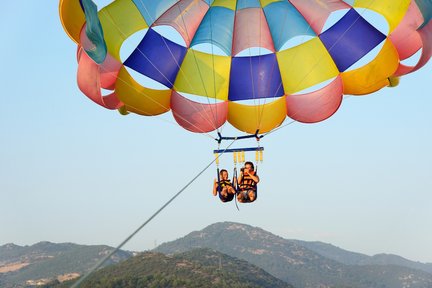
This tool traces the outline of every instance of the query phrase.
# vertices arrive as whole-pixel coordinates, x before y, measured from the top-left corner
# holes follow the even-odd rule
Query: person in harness
[[[219,183],[215,178],[214,182],[213,191],[213,195],[215,196],[219,193],[219,197],[222,202],[228,202],[233,200],[234,196],[236,193],[232,183],[228,178],[228,174],[227,170],[223,169],[219,172],[220,178]],[[237,179],[233,179],[234,182]]]
[[[255,201],[257,197],[257,185],[260,180],[254,169],[254,165],[251,161],[247,161],[241,171],[237,184],[238,182],[237,200],[242,203],[250,203]]]

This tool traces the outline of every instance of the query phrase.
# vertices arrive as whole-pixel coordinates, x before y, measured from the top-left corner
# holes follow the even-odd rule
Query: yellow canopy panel
[[[117,0],[100,10],[98,14],[104,33],[104,38],[107,46],[108,52],[118,60],[120,61],[119,51],[123,42],[134,33],[143,29],[148,28],[148,26],[141,14],[132,1],[128,0]]]
[[[270,103],[252,106],[231,102],[228,103],[228,119],[229,123],[239,130],[247,133],[254,134],[259,128],[259,133],[266,133],[279,126],[283,122],[287,115],[286,106],[286,100],[284,96]]]
[[[333,60],[325,47],[322,43],[319,38],[315,38],[302,44],[283,51],[277,52],[277,56],[280,70],[285,91],[285,94],[293,94],[300,91],[335,77],[339,74],[339,72]]]
[[[115,88],[115,92],[117,96],[125,105],[128,111],[146,116],[150,116],[162,114],[170,110],[170,99],[172,91],[170,90],[156,90],[144,87],[133,79],[124,66],[120,69]]]
[[[399,64],[399,57],[396,49],[390,40],[386,40],[382,49],[375,59],[366,65],[358,69],[342,73],[341,75],[344,83],[344,93],[347,94],[360,95],[372,93],[388,85],[389,84],[388,79],[397,69]]]
[[[79,0],[60,0],[59,5],[59,9],[60,19],[65,31],[72,40],[78,44],[80,37],[80,32],[82,28],[85,23],[85,16],[80,4]]]
[[[228,96],[231,62],[231,57],[227,56],[222,56],[209,54],[189,49],[182,64],[174,85],[174,89],[177,91],[212,98],[216,98],[220,100],[227,100]]]
[[[389,23],[390,29],[390,33],[395,29],[402,20],[406,13],[410,4],[411,0],[378,0],[380,1],[374,0],[355,0],[353,6],[355,7],[364,8],[372,10],[382,15],[386,18]]]

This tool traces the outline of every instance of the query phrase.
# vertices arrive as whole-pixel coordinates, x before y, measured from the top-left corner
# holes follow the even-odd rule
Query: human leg
[[[256,191],[252,190],[249,190],[248,193],[248,197],[250,202],[254,202],[256,199]]]
[[[221,191],[221,195],[224,197],[227,197],[228,196],[227,187],[223,187]]]
[[[227,192],[230,194],[235,194],[236,193],[233,187],[231,186],[227,186]]]
[[[237,195],[237,200],[242,203],[243,203],[247,202],[248,198],[247,193],[247,191],[240,191]]]

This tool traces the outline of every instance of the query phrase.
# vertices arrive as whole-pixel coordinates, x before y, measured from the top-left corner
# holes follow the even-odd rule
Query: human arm
[[[217,194],[217,189],[218,185],[216,179],[214,179],[213,192],[213,196],[216,196]]]
[[[260,179],[259,176],[254,173],[254,175],[251,175],[251,178],[256,182],[254,183],[259,183]]]
[[[243,177],[243,172],[240,172],[240,176],[238,178],[234,178],[233,180],[234,181],[232,182],[237,181],[237,184],[240,185],[242,181]]]
[[[256,175],[255,171],[249,172],[250,171],[245,171],[245,173],[247,173],[252,180],[256,183],[259,183],[260,179],[259,179],[258,175]]]

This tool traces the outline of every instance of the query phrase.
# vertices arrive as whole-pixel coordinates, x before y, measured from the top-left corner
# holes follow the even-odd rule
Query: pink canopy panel
[[[78,68],[77,79],[80,90],[87,96],[96,103],[108,109],[117,109],[124,105],[117,98],[115,91],[106,96],[102,96],[101,88],[112,89],[112,88],[117,80],[117,74],[122,64],[109,55],[101,66],[97,64],[85,53],[84,53],[82,48],[79,48],[78,55]]]
[[[372,93],[387,86],[390,78],[413,72],[424,66],[432,55],[432,2],[424,0],[358,0],[352,1],[330,0],[159,0],[116,0],[98,10],[93,0],[60,0],[60,17],[66,33],[78,44],[78,86],[91,100],[108,109],[117,109],[148,116],[163,114],[170,111],[179,125],[192,132],[207,133],[218,129],[227,122],[239,130],[248,133],[265,133],[279,126],[287,117],[303,123],[315,123],[331,117],[339,108],[344,95],[363,95]],[[143,34],[141,41],[125,56],[120,56],[120,50],[138,31]],[[418,62],[410,66],[403,63],[417,53],[421,54]],[[370,12],[381,20],[376,21],[366,15]],[[387,22],[388,32],[380,26],[381,21]],[[102,95],[103,88],[112,91],[107,95]],[[136,75],[147,81],[134,79]]]
[[[192,101],[182,96],[176,92],[173,92],[171,96],[171,106],[173,113],[173,115],[177,122],[184,128],[190,131],[200,133],[209,132],[215,130],[227,121],[228,103],[224,102],[211,104],[212,103],[205,104]]]

